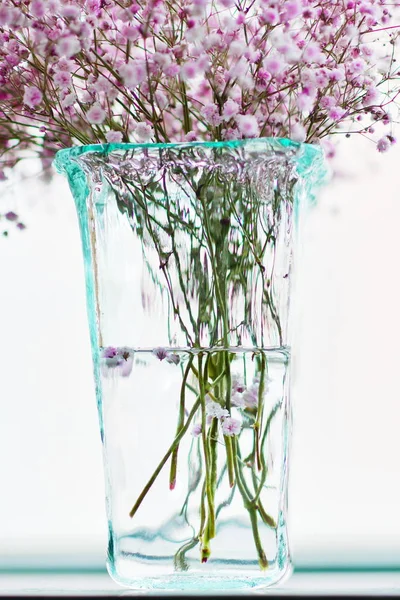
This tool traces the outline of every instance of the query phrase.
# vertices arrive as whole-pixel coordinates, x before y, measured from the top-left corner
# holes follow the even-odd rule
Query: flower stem
[[[201,403],[200,398],[198,398],[194,404],[189,414],[186,422],[176,437],[157,467],[139,496],[131,510],[129,516],[132,518],[135,514],[164,466],[184,435],[187,431],[191,422]]]
[[[179,434],[184,425],[185,407],[185,400],[186,382],[189,375],[192,363],[194,359],[194,355],[191,355],[188,361],[183,377],[180,396],[180,402],[178,422],[176,434],[177,436]],[[170,475],[169,482],[169,486],[172,491],[175,487],[176,482],[177,462],[178,458],[179,442],[172,454],[171,463]]]

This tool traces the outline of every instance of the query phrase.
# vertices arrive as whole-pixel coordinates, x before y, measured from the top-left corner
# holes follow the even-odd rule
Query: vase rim
[[[233,140],[219,141],[170,142],[166,143],[99,143],[84,145],[79,145],[61,149],[56,153],[55,164],[56,168],[61,167],[61,163],[66,159],[79,156],[91,152],[101,152],[107,154],[116,150],[155,150],[202,147],[203,148],[237,148],[250,146],[259,144],[263,144],[273,150],[294,149],[301,149],[310,155],[322,155],[323,151],[320,145],[294,141],[288,138],[270,137],[263,137],[261,138],[250,138]]]

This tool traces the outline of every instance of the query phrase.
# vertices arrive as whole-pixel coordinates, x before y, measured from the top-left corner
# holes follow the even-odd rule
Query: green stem
[[[232,442],[231,437],[227,436],[224,436],[226,453],[227,463],[228,474],[229,484],[232,489],[235,484],[234,457],[233,459]]]
[[[215,513],[213,499],[211,474],[210,463],[210,456],[206,429],[207,421],[205,396],[206,396],[203,374],[203,358],[202,353],[199,353],[198,358],[198,378],[200,393],[200,400],[202,419],[202,439],[205,463],[206,495],[207,499],[208,515],[207,525],[202,538],[201,561],[206,563],[211,553],[209,543],[209,532],[212,532],[215,525]]]
[[[134,516],[162,469],[177,446],[187,431],[191,422],[201,403],[200,398],[198,398],[195,402],[184,426],[176,437],[157,467],[142,491],[128,515],[132,518]]]
[[[194,355],[191,355],[186,366],[181,387],[179,412],[178,423],[176,433],[176,437],[184,426],[185,404],[185,400],[186,382],[189,375],[192,363],[194,359]],[[172,454],[170,474],[169,485],[170,489],[173,490],[176,484],[177,460],[178,459],[179,443],[174,450]]]
[[[261,443],[261,475],[258,489],[254,499],[257,503],[266,480],[268,470],[264,454],[264,447],[271,424],[272,420],[278,411],[281,406],[281,402],[278,402],[273,408],[267,420]]]
[[[262,466],[261,464],[260,447],[260,432],[262,429],[262,422],[264,406],[264,397],[265,377],[266,361],[265,357],[264,352],[261,352],[261,360],[260,379],[258,393],[258,399],[256,419],[254,424],[255,442],[256,462],[258,470],[261,470]]]
[[[210,490],[211,494],[212,510],[209,507],[209,511],[205,534],[206,539],[210,540],[214,538],[216,533],[215,524],[215,495],[217,480],[217,447],[218,425],[218,420],[214,418],[208,433],[208,443],[210,462]]]
[[[250,490],[247,485],[242,471],[242,467],[238,458],[238,450],[237,441],[234,436],[232,440],[234,459],[235,457],[234,463],[237,485],[243,499],[244,506],[249,513],[253,536],[254,541],[258,555],[260,568],[264,571],[268,566],[268,562],[262,544],[259,532],[256,503],[251,498]]]

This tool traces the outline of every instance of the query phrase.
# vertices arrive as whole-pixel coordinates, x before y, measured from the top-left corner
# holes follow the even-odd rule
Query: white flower
[[[229,411],[225,409],[222,408],[220,404],[214,401],[209,401],[206,406],[206,412],[208,416],[213,417],[220,419],[225,417],[229,417]]]
[[[240,431],[241,431],[242,423],[237,419],[230,417],[223,419],[222,426],[222,430],[224,435],[228,436],[232,436],[239,435]]]
[[[231,396],[231,405],[234,407],[238,408],[242,408],[245,406],[245,402],[243,396],[243,394],[236,391],[233,391],[232,395]]]

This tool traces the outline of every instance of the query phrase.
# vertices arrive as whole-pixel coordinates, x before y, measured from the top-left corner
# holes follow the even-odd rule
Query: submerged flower
[[[198,437],[201,435],[202,431],[202,425],[200,424],[195,424],[192,429],[191,433],[193,437]]]
[[[209,417],[211,417],[221,419],[225,417],[229,417],[229,411],[225,409],[222,408],[220,404],[216,402],[211,400],[206,405],[206,412]]]
[[[165,358],[166,362],[177,365],[180,361],[180,357],[175,353],[168,353],[166,357]]]
[[[113,370],[117,369],[119,374],[123,377],[129,376],[132,370],[133,364],[133,355],[127,347],[118,348],[109,346],[103,349],[102,354],[103,362],[102,367],[102,371],[105,376],[108,376],[109,369]]]
[[[228,436],[232,436],[239,435],[242,427],[242,422],[237,419],[230,417],[228,417],[223,420],[222,425],[222,430],[224,435]]]
[[[180,358],[177,354],[170,351],[163,347],[160,347],[153,349],[152,353],[161,361],[165,359],[168,363],[176,365],[180,363]]]

